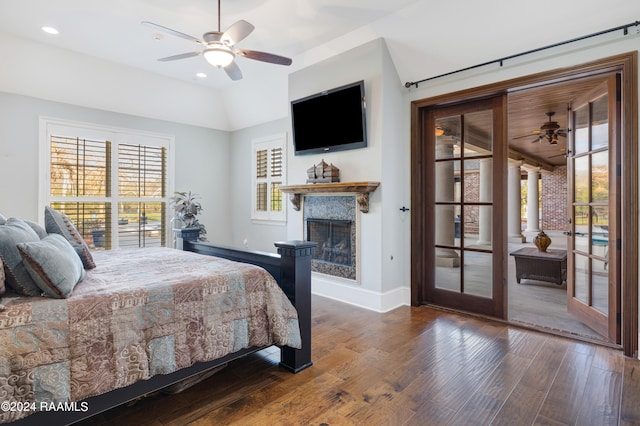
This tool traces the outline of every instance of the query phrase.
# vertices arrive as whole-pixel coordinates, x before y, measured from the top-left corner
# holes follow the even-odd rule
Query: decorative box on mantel
[[[306,182],[309,183],[331,183],[340,181],[339,174],[339,169],[332,164],[328,165],[323,159],[319,164],[313,166],[307,170],[307,174],[308,178]]]
[[[369,209],[369,194],[377,189],[381,182],[336,182],[334,183],[322,183],[282,186],[279,189],[283,192],[290,193],[290,200],[293,205],[294,210],[300,211],[301,195],[316,193],[356,193],[356,199],[361,212],[368,213]]]

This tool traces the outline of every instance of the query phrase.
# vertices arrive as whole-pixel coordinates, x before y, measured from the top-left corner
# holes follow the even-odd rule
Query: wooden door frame
[[[620,274],[621,286],[621,311],[622,345],[625,355],[637,356],[638,344],[638,157],[638,57],[637,51],[626,53],[578,65],[538,73],[491,84],[414,101],[411,105],[411,283],[411,302],[415,307],[425,301],[423,277],[427,274],[428,263],[423,259],[424,237],[425,233],[431,230],[428,213],[422,204],[421,195],[426,188],[423,176],[423,154],[422,147],[427,129],[422,128],[423,115],[430,108],[476,99],[507,94],[517,89],[612,72],[620,72],[622,85],[621,128],[621,140],[620,147],[622,163],[621,180],[621,202],[624,207],[621,213],[621,235],[628,235],[632,238],[622,238],[619,251],[621,262]]]

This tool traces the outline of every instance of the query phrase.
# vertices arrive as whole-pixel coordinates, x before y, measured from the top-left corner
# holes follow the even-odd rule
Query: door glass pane
[[[605,314],[608,314],[608,266],[606,262],[594,259],[592,259],[593,270],[592,275],[593,296],[592,303],[593,307]]]
[[[474,202],[479,202],[480,198],[480,165],[478,160],[467,160],[463,162],[464,172],[464,199],[466,203]]]
[[[464,293],[490,298],[492,297],[492,254],[488,253],[475,252],[471,251],[465,251],[464,272]]]
[[[456,180],[460,181],[456,177],[455,164],[459,164],[459,161],[449,160],[444,161],[438,161],[435,165],[435,198],[437,203],[448,202],[460,202],[460,194],[456,192],[456,186],[459,188],[456,184]]]
[[[460,133],[461,126],[460,123],[461,119],[459,115],[450,117],[436,119],[435,124],[436,148],[436,159],[460,158],[460,151],[459,142],[461,138]]]
[[[493,127],[492,110],[484,110],[464,115],[464,157],[471,157],[481,155],[487,155],[492,153],[492,142],[493,138],[492,131]]]
[[[609,146],[608,145],[608,96],[604,96],[599,98],[592,103],[592,112],[593,116],[592,127],[592,133],[591,150],[595,150]]]
[[[575,230],[574,249],[585,253],[589,253],[589,214],[590,208],[587,206],[574,206]]]
[[[591,230],[592,242],[592,249],[591,253],[597,256],[606,257],[606,252],[608,245],[608,208],[603,206],[592,208],[592,226]]]
[[[465,205],[463,209],[463,223],[461,223],[462,233],[464,237],[464,244],[466,247],[478,244],[479,237],[480,217],[479,206],[475,205]]]
[[[480,248],[485,249],[492,249],[492,223],[493,219],[492,212],[492,206],[486,206],[478,206],[479,221],[478,222],[478,238],[476,243]]]
[[[586,152],[589,150],[589,105],[582,106],[574,111],[574,125],[575,129],[574,134],[574,153],[578,154]]]
[[[609,152],[606,150],[592,155],[592,178],[591,182],[592,190],[592,202],[598,202],[607,203],[609,196],[608,184],[609,180],[608,158]]]
[[[455,250],[440,248],[436,248],[436,255],[435,288],[444,289],[456,292],[461,292],[461,279],[460,256],[461,254],[459,250]]]
[[[584,203],[589,202],[589,189],[590,185],[589,172],[589,156],[582,156],[584,157],[575,158],[574,163],[574,170],[575,202]]]
[[[589,257],[578,254],[575,254],[575,277],[574,275],[575,283],[575,292],[574,297],[579,300],[586,304],[590,303],[589,302],[588,296],[589,294],[588,290],[589,282]]]
[[[465,202],[492,202],[492,187],[493,183],[492,174],[492,158],[483,158],[481,159],[467,160],[463,162],[464,168],[464,190]]]
[[[453,205],[435,205],[436,227],[436,245],[452,247],[452,246],[456,245],[455,238],[456,234],[455,225],[455,210]]]

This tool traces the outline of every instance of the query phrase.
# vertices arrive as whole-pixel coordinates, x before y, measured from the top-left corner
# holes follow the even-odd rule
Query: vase
[[[538,250],[542,252],[546,252],[548,248],[552,241],[550,237],[543,231],[540,231],[534,239],[533,241]]]

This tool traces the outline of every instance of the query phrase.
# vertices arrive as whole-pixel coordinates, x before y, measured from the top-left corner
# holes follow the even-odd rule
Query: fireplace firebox
[[[352,266],[353,261],[352,256],[351,242],[352,236],[352,221],[348,220],[318,219],[307,218],[306,222],[307,226],[307,240],[317,242],[317,247],[313,259],[318,261],[347,266]]]

